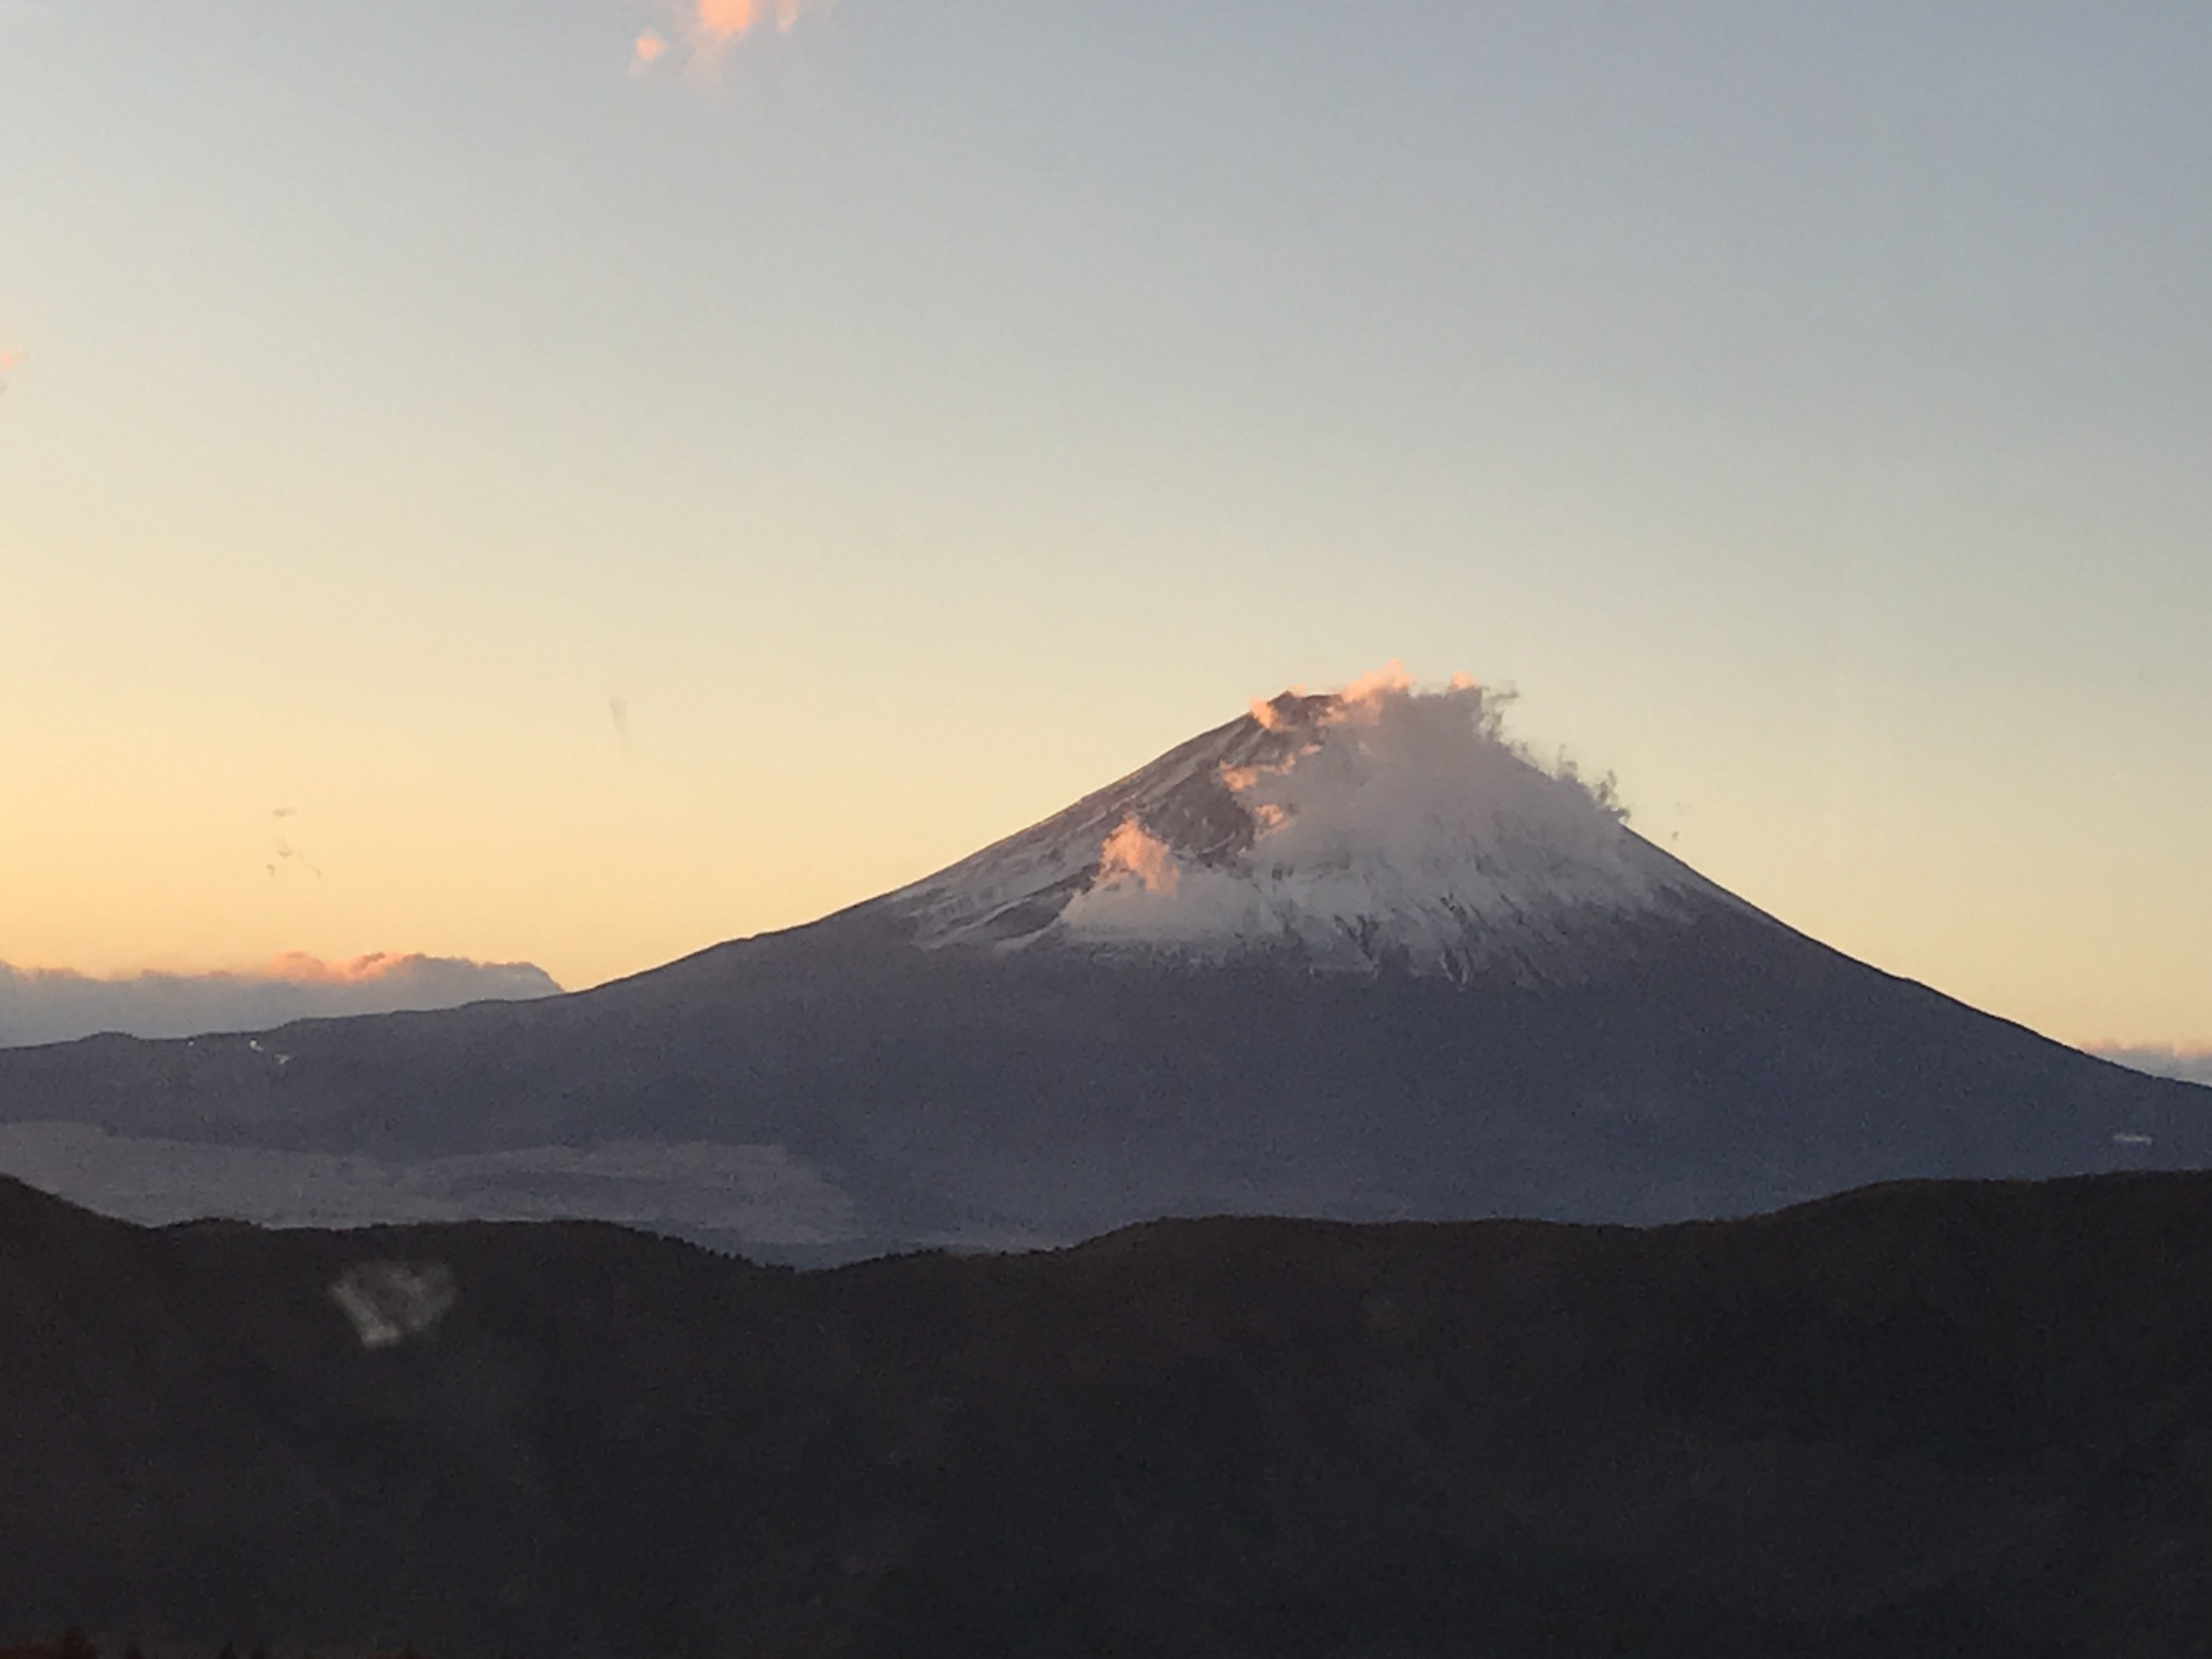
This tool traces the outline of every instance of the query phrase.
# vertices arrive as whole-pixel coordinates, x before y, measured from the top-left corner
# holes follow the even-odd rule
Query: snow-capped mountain
[[[1490,974],[1537,983],[1581,972],[1594,936],[1635,917],[1688,920],[1708,904],[1737,905],[1730,895],[1627,830],[1606,792],[1542,769],[1503,736],[1497,697],[1465,679],[1428,694],[1389,671],[1336,694],[1277,696],[1049,818],[883,900],[886,907],[912,920],[921,947],[1169,956],[1197,959],[1277,956],[1320,971],[1375,971],[1389,967],[1462,982]]]
[[[1744,903],[1632,833],[1602,790],[1538,767],[1501,735],[1495,700],[1469,683],[1425,694],[1389,675],[1331,695],[1285,694],[937,875],[804,927],[722,945],[628,981],[541,1002],[293,1024],[276,1033],[157,1043],[116,1038],[0,1053],[0,1170],[134,1220],[222,1213],[282,1223],[595,1215],[794,1260],[831,1260],[924,1244],[983,1247],[1065,1242],[1151,1216],[1265,1212],[1360,1219],[1494,1216],[1645,1222],[1747,1213],[1889,1177],[2016,1176],[2212,1164],[2212,1089],[2126,1072],[1843,957]]]

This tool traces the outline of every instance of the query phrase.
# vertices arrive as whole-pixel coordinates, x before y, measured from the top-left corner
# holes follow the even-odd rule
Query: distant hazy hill
[[[278,959],[265,971],[186,973],[150,971],[110,979],[57,970],[22,969],[0,961],[0,1047],[55,1043],[109,1032],[147,1038],[189,1037],[210,1032],[259,1031],[298,1019],[449,1007],[488,999],[517,1001],[559,994],[561,987],[541,970],[529,963],[484,963],[462,959],[374,954],[334,964],[295,952]]]
[[[343,1652],[414,1637],[440,1659],[497,1654],[1206,1655],[1740,1656],[2196,1655],[2212,1622],[2212,1176],[1876,1189],[1763,1219],[1646,1231],[1502,1223],[1364,1228],[1250,1219],[1150,1225],[1058,1254],[888,1259],[817,1275],[762,1268],[608,1227],[471,1225],[331,1234],[205,1224],[145,1232],[0,1182],[0,1640],[77,1623],[122,1639]]]
[[[2212,1052],[2187,1052],[2170,1047],[2128,1047],[2110,1046],[2090,1050],[2099,1057],[2145,1073],[2212,1085]]]

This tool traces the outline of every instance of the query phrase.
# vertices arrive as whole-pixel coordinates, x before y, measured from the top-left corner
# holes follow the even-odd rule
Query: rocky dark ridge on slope
[[[1579,1655],[2194,1654],[2212,1626],[2212,1175],[2135,1174],[2037,1183],[1918,1183],[1867,1190],[1766,1218],[1642,1230],[1512,1222],[1364,1226],[1251,1218],[1151,1223],[1056,1253],[888,1258],[816,1274],[765,1267],[598,1224],[471,1224],[317,1233],[211,1223],[141,1230],[0,1182],[0,1641],[79,1623],[110,1639],[343,1652],[415,1640],[435,1654]]]

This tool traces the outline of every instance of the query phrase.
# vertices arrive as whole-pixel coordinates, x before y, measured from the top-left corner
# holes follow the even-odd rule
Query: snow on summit
[[[1517,978],[1551,978],[1567,948],[1610,924],[1737,902],[1626,829],[1607,790],[1538,766],[1501,732],[1502,696],[1462,677],[1442,688],[1418,689],[1395,665],[1335,693],[1285,692],[1028,830],[887,899],[914,921],[919,944],[1219,958],[1285,954],[1316,968],[1370,971],[1390,965],[1461,979],[1500,969]]]

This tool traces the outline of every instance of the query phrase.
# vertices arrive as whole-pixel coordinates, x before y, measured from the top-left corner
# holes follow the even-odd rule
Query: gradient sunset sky
[[[2175,5],[1258,4],[420,0],[0,0],[0,961],[108,973],[394,951],[536,962],[573,988],[856,900],[948,863],[1292,683],[1325,688],[1386,662],[1519,687],[1518,735],[1618,778],[1637,830],[1782,919],[1847,951],[2066,1040],[2212,1045],[2212,7]]]

